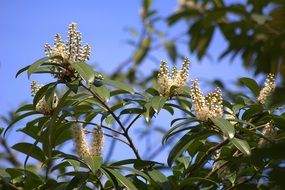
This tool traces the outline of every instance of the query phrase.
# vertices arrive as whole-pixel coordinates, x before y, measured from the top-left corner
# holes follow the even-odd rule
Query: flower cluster
[[[93,135],[93,140],[92,147],[90,148],[87,142],[86,137],[84,131],[82,127],[76,124],[72,124],[73,137],[75,145],[76,150],[81,159],[83,159],[87,157],[98,156],[100,156],[102,153],[104,138],[103,132],[101,128],[98,128],[94,130]]]
[[[68,28],[68,39],[65,43],[59,34],[56,34],[54,43],[54,47],[52,47],[48,44],[46,42],[45,47],[45,54],[49,57],[59,56],[63,58],[64,61],[73,62],[80,62],[89,60],[90,54],[91,49],[89,45],[82,46],[82,34],[77,29],[77,24],[75,23],[71,23]],[[62,64],[63,62],[59,60],[58,60],[57,64]]]
[[[188,78],[189,65],[190,63],[188,59],[186,58],[183,62],[181,71],[176,68],[177,67],[173,67],[172,72],[170,73],[166,62],[162,61],[160,65],[160,69],[158,75],[158,81],[157,79],[158,85],[158,90],[161,95],[168,98],[171,98],[176,95],[183,93],[183,88],[187,82]]]
[[[276,87],[275,76],[274,74],[268,74],[265,84],[264,88],[262,88],[259,95],[257,99],[258,99],[258,100],[261,104],[265,104],[267,97],[274,91]]]
[[[92,152],[94,156],[100,156],[102,154],[102,150],[104,145],[104,137],[103,132],[101,128],[98,128],[94,130],[93,135]]]
[[[55,93],[52,100],[50,103],[46,101],[46,96],[44,96],[40,99],[36,105],[36,111],[37,111],[45,115],[51,115],[54,110],[58,104],[59,99],[58,98],[56,94]],[[31,86],[31,96],[32,94],[33,98],[40,89],[43,85],[38,84],[36,81],[32,81]]]
[[[203,94],[199,86],[198,81],[199,80],[192,80],[191,92],[190,95],[192,99],[194,107],[194,110],[198,119],[202,121],[206,121],[210,118],[222,117],[223,113],[223,106],[222,104],[223,100],[221,91],[218,87],[213,93],[209,93],[207,96],[203,96]]]
[[[77,26],[76,23],[72,23],[69,25],[68,32],[68,39],[65,43],[59,34],[56,34],[53,47],[46,43],[45,46],[45,52],[46,56],[51,58],[50,62],[58,65],[53,68],[53,69],[55,73],[55,77],[59,79],[60,80],[70,80],[70,78],[74,76],[74,70],[70,65],[70,63],[83,62],[89,60],[91,48],[89,45],[82,46],[82,34],[77,30]]]
[[[262,134],[267,138],[271,140],[273,140],[275,137],[277,133],[276,129],[273,125],[272,122],[267,122],[269,123],[266,123],[262,131]],[[261,138],[258,143],[258,146],[261,147],[265,146],[267,142],[267,140],[263,138]]]

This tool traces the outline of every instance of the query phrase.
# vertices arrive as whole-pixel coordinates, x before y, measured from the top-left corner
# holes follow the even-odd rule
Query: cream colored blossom
[[[93,156],[101,156],[104,144],[104,137],[103,132],[101,128],[96,128],[98,129],[94,129],[93,136],[92,151],[91,151]]]
[[[268,74],[265,84],[264,88],[262,88],[259,95],[257,99],[258,99],[258,100],[261,104],[265,104],[266,100],[275,89],[276,88],[275,75],[270,73],[271,74]]]
[[[194,110],[198,119],[202,121],[206,121],[210,118],[222,117],[223,115],[223,106],[222,104],[223,100],[221,91],[218,87],[213,93],[209,93],[207,96],[203,96],[203,94],[199,86],[198,81],[199,80],[192,80],[192,83],[190,95],[192,99],[193,103]]]
[[[167,98],[171,98],[176,95],[183,93],[183,88],[187,82],[188,78],[189,67],[190,61],[186,58],[183,63],[182,66],[181,70],[179,70],[175,67],[174,66],[170,74],[168,68],[166,61],[162,61],[160,65],[160,69],[158,75],[157,84],[158,82],[158,90],[161,95],[167,97]]]
[[[59,65],[60,66],[56,66],[52,67],[52,71],[54,71],[54,76],[60,81],[71,81],[75,76],[76,78],[75,73],[76,73],[73,67],[71,67],[70,63],[83,62],[89,60],[91,48],[89,45],[82,46],[82,34],[77,30],[77,26],[76,23],[71,23],[68,28],[68,38],[66,42],[64,42],[60,35],[56,34],[53,47],[46,43],[45,46],[45,52],[46,56],[52,58],[48,61],[51,63]]]
[[[82,35],[77,29],[77,24],[75,23],[71,23],[68,28],[68,39],[65,43],[59,34],[56,34],[55,38],[54,45],[53,47],[46,43],[45,46],[45,52],[48,57],[60,56],[64,59],[58,59],[57,58],[56,63],[61,64],[65,62],[80,62],[89,60],[90,54],[91,49],[89,45],[82,46]]]
[[[276,129],[273,125],[272,122],[267,122],[269,123],[266,123],[262,131],[262,134],[269,139],[272,140],[274,139],[277,133]],[[261,147],[265,146],[268,141],[266,139],[262,138],[261,138],[258,143],[258,146]]]
[[[73,139],[74,141],[76,150],[81,159],[83,159],[92,155],[88,145],[84,131],[82,127],[77,124],[73,123],[75,124],[72,124]]]
[[[58,104],[59,99],[58,98],[56,94],[55,93],[52,102],[48,103],[46,99],[46,96],[44,96],[40,99],[36,105],[36,111],[37,111],[45,115],[49,115],[52,114],[52,113]],[[43,85],[38,84],[36,81],[32,81],[31,86],[31,95],[33,96],[37,95],[36,94],[40,89]]]

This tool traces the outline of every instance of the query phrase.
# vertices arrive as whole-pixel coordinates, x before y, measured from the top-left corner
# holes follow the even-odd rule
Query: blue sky
[[[44,56],[44,50],[43,46],[47,42],[52,45],[55,33],[59,33],[65,38],[68,25],[72,22],[76,22],[83,35],[83,43],[87,43],[91,45],[92,51],[90,63],[94,64],[98,71],[109,72],[116,67],[119,63],[127,58],[134,49],[125,43],[131,36],[125,31],[126,27],[131,27],[140,28],[139,10],[141,2],[132,0],[123,0],[119,1],[113,0],[108,1],[90,0],[81,1],[69,0],[64,0],[58,1],[54,0],[46,1],[30,0],[26,1],[14,0],[2,0],[0,3],[0,26],[1,30],[0,41],[0,78],[2,82],[2,90],[0,102],[0,114],[6,114],[8,110],[15,109],[23,101],[31,102],[32,98],[30,95],[30,82],[25,73],[16,79],[15,74],[21,68]],[[180,47],[181,51],[191,59],[190,77],[208,80],[212,80],[217,78],[229,82],[235,81],[239,77],[253,75],[242,68],[239,57],[230,64],[228,58],[221,61],[217,61],[217,55],[227,46],[219,32],[217,32],[211,45],[209,52],[213,59],[205,58],[198,62],[195,56],[190,54],[185,47]],[[176,1],[170,1],[156,0],[153,8],[157,8],[163,17],[176,9]],[[186,29],[184,24],[180,23],[170,30],[167,30],[166,26],[161,23],[161,28],[171,35],[177,33]],[[158,65],[148,64],[147,60],[140,68],[145,71],[149,71],[153,69],[158,69]],[[167,60],[168,58],[163,49],[160,49],[155,52],[157,58]],[[50,81],[52,77],[33,76],[32,79],[39,80],[41,84]]]

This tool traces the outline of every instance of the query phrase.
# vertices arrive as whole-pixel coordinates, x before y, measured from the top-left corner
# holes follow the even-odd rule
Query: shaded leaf
[[[234,127],[229,121],[222,118],[211,118],[212,122],[219,128],[220,128],[224,135],[225,135],[230,139],[234,138],[235,134],[235,130]]]
[[[75,63],[72,63],[71,65],[79,74],[82,78],[83,79],[87,82],[91,84],[92,83],[94,82],[95,78],[95,72],[94,72],[92,67],[89,65],[83,62],[79,62]]]
[[[135,92],[130,85],[129,85],[125,83],[120,82],[108,79],[103,79],[102,81],[104,84],[112,86],[118,89],[124,90],[132,94],[136,93]]]
[[[247,156],[251,154],[251,152],[249,144],[244,140],[236,138],[232,138],[234,139],[231,139],[231,141],[235,146],[237,148],[245,155],[247,155]]]
[[[29,143],[18,143],[11,147],[14,149],[36,159],[42,162],[46,161],[45,160],[45,156],[43,152],[39,147]]]

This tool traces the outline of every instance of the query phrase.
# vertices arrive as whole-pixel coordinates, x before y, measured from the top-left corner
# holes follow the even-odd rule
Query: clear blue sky
[[[54,0],[47,1],[29,0],[25,1],[17,0],[1,0],[0,5],[0,78],[2,82],[2,90],[0,102],[0,114],[6,114],[9,110],[14,109],[23,101],[32,101],[30,94],[30,84],[31,80],[28,80],[26,74],[22,75],[16,79],[15,74],[21,68],[44,56],[43,46],[47,42],[52,45],[55,33],[59,33],[65,38],[68,25],[72,22],[77,22],[79,29],[83,35],[83,43],[89,43],[92,47],[92,51],[90,63],[95,63],[96,67],[99,71],[108,72],[115,68],[117,64],[129,57],[133,49],[124,42],[131,36],[123,29],[127,27],[140,27],[139,9],[141,2],[138,0],[111,0],[107,1],[91,0],[78,1],[72,0],[62,0],[58,1]],[[219,33],[216,33],[214,40],[211,45],[209,52],[213,59],[205,58],[199,62],[194,55],[190,55],[185,48],[181,47],[182,51],[189,57],[192,62],[189,77],[210,80],[218,78],[227,81],[235,81],[236,78],[243,76],[251,76],[251,73],[246,72],[241,66],[239,58],[229,64],[228,58],[219,63],[216,58],[218,53],[222,51],[226,46],[225,42]],[[154,5],[163,17],[176,9],[176,1],[157,0]],[[157,58],[168,60],[163,48],[155,52]],[[184,24],[179,24],[174,28],[167,32],[175,34],[178,30],[183,31]],[[146,62],[142,65],[144,70],[158,69],[156,65],[151,65]],[[32,77],[32,79],[37,79],[42,83],[49,81],[52,77]],[[162,25],[162,29],[166,28]]]

